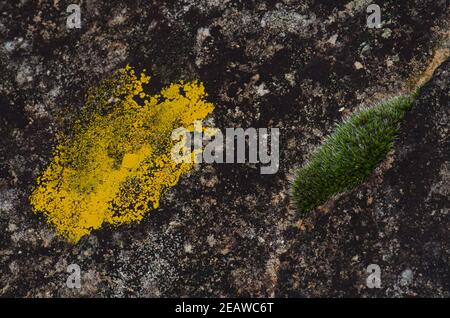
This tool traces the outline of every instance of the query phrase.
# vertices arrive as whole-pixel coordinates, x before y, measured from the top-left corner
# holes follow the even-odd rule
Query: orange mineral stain
[[[427,67],[422,73],[415,81],[415,87],[419,87],[423,85],[432,77],[434,72],[444,61],[450,57],[450,49],[446,48],[438,48],[434,53],[433,57],[427,66]]]
[[[148,95],[143,89],[151,79],[144,72],[138,76],[131,67],[127,66],[102,83],[90,93],[82,113],[69,134],[61,136],[62,142],[54,148],[51,161],[37,180],[35,188],[30,197],[30,202],[35,213],[43,213],[59,234],[65,237],[70,243],[76,243],[85,235],[107,223],[114,226],[142,220],[145,213],[158,207],[161,195],[176,184],[181,176],[193,168],[193,161],[189,162],[175,163],[170,156],[174,141],[170,138],[172,131],[180,126],[192,131],[196,120],[202,120],[212,112],[215,106],[205,100],[206,95],[203,84],[196,81],[173,83],[156,95]]]

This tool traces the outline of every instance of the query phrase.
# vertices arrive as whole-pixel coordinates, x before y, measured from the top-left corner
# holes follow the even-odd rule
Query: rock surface
[[[448,243],[450,236],[450,212],[449,208],[450,180],[449,123],[450,115],[450,97],[448,89],[450,82],[450,60],[447,60],[436,72],[432,80],[422,89],[419,97],[405,119],[393,155],[385,161],[371,179],[356,189],[330,202],[301,221],[301,230],[293,226],[288,232],[288,240],[294,243],[280,258],[280,265],[278,293],[284,296],[388,296],[420,296],[424,297],[441,296],[450,297],[450,248]],[[366,268],[371,264],[379,265],[381,272],[381,289],[368,289],[366,285]]]
[[[366,29],[366,7],[371,1],[227,1],[136,1],[133,5],[88,1],[82,7],[82,29],[66,29],[66,1],[1,1],[0,32],[0,263],[0,296],[30,297],[79,296],[449,296],[449,235],[448,80],[448,61],[435,75],[406,119],[394,153],[366,183],[299,220],[289,201],[289,179],[293,171],[333,128],[334,124],[359,107],[408,90],[418,74],[425,69],[436,47],[448,30],[449,13],[446,1],[382,1],[382,29]],[[58,131],[64,130],[84,103],[87,90],[127,62],[137,68],[154,69],[156,88],[181,79],[198,79],[204,82],[210,99],[217,107],[212,117],[216,127],[279,127],[281,133],[280,170],[275,175],[259,175],[259,167],[251,165],[202,165],[163,198],[161,207],[148,215],[142,223],[98,230],[73,247],[57,236],[42,217],[33,214],[27,201],[35,179],[46,165]],[[67,265],[77,263],[82,270],[82,289],[66,288]],[[381,289],[368,289],[365,284],[366,267],[373,263],[381,267]]]

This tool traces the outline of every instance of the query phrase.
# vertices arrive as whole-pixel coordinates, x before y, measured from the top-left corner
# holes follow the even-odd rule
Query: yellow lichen
[[[85,235],[107,223],[114,225],[140,221],[146,212],[158,207],[161,195],[177,183],[181,175],[192,169],[193,163],[187,162],[175,163],[170,156],[174,141],[170,139],[172,131],[180,126],[193,131],[195,121],[204,119],[214,108],[212,104],[205,101],[206,94],[203,85],[197,81],[174,83],[165,88],[157,95],[150,95],[144,92],[144,88],[151,78],[143,72],[138,78],[130,65],[118,71],[111,79],[103,81],[96,90],[91,91],[81,115],[69,133],[62,136],[62,142],[55,147],[51,161],[37,181],[37,185],[30,197],[30,202],[35,213],[45,213],[49,223],[53,224],[58,232],[71,242],[76,243]]]

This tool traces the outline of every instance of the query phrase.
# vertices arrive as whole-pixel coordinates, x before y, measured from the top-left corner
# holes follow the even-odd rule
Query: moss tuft
[[[299,212],[303,214],[326,202],[332,196],[351,189],[361,183],[387,155],[392,150],[395,137],[398,132],[399,123],[407,111],[411,107],[414,100],[414,96],[399,96],[381,103],[375,106],[356,113],[336,127],[335,131],[331,134],[306,165],[297,171],[292,186],[292,194],[294,202]]]

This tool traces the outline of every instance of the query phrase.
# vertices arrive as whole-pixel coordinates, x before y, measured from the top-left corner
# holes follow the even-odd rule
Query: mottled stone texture
[[[382,29],[367,29],[365,25],[367,1],[211,1],[101,1],[85,1],[82,7],[82,29],[66,30],[66,6],[73,1],[29,1],[0,1],[0,245],[0,296],[34,297],[69,296],[428,296],[449,296],[449,256],[448,63],[444,64],[423,91],[404,123],[394,152],[364,184],[300,219],[291,208],[289,200],[289,179],[293,172],[333,129],[334,124],[359,107],[408,90],[419,73],[425,69],[436,47],[447,45],[449,13],[447,2],[433,0],[379,1],[384,23]],[[158,211],[148,214],[143,223],[98,230],[73,247],[59,238],[41,216],[33,215],[27,200],[36,178],[48,162],[57,131],[65,131],[82,106],[88,89],[127,63],[136,67],[154,70],[153,90],[174,81],[198,79],[204,82],[210,99],[217,106],[211,120],[218,127],[279,127],[281,132],[280,169],[277,174],[261,176],[255,165],[202,165],[165,196]],[[365,268],[373,262],[382,268],[382,289],[372,290],[365,286]],[[65,286],[67,264],[78,263],[82,271],[82,289],[73,291]]]

